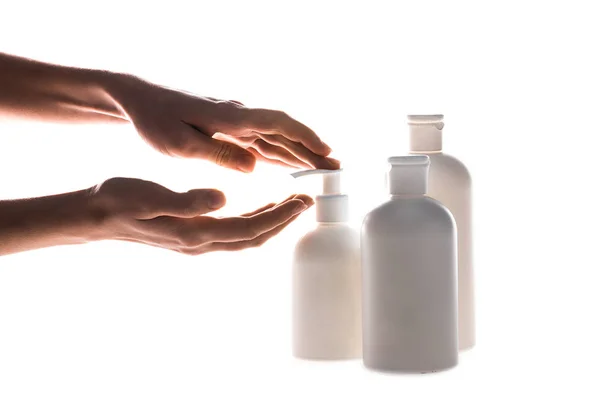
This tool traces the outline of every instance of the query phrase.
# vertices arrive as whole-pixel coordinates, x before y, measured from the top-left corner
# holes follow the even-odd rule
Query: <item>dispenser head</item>
[[[337,195],[341,194],[341,175],[342,169],[333,170],[319,169],[313,170],[307,170],[291,173],[292,177],[297,178],[309,175],[315,175],[319,174],[323,176],[323,182],[322,195]]]
[[[342,169],[334,170],[317,169],[300,171],[291,174],[292,177],[297,178],[309,175],[322,175],[323,182],[322,185],[322,193],[316,196],[316,217],[318,222],[334,223],[339,222],[344,222],[348,221],[349,208],[348,205],[348,196],[341,193],[341,175]]]

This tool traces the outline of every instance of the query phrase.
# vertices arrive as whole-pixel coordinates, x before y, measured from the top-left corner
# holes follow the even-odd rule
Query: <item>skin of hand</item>
[[[149,144],[162,153],[173,156],[205,159],[222,166],[250,173],[258,160],[295,168],[314,168],[337,169],[341,166],[338,160],[327,157],[332,151],[312,130],[283,112],[274,110],[248,107],[237,101],[225,101],[204,97],[154,84],[131,75],[115,76],[109,91],[138,132]]]
[[[212,251],[231,251],[260,246],[280,232],[298,217],[301,213],[315,203],[308,195],[293,195],[279,203],[272,203],[241,216],[218,218],[205,215],[224,206],[226,201],[222,192],[212,189],[197,189],[182,193],[177,193],[155,183],[137,179],[113,178],[93,189],[95,199],[95,207],[106,211],[109,216],[105,221],[102,236],[112,239],[131,241],[164,248],[191,255],[197,255]]]
[[[212,189],[197,189],[182,193],[174,192],[153,182],[126,178],[112,178],[92,188],[65,194],[31,199],[0,201],[0,255],[51,246],[83,243],[100,240],[125,240],[159,247],[191,255],[196,255],[212,251],[233,251],[259,246],[280,232],[315,202],[307,195],[294,195],[277,204],[273,203],[243,215],[225,218],[204,215],[225,205],[225,197],[222,192]]]
[[[61,66],[0,53],[0,117],[17,117],[57,122],[103,122],[108,123],[131,122],[141,137],[154,148],[165,154],[178,157],[192,157],[208,160],[222,166],[251,173],[257,160],[298,168],[339,169],[340,162],[327,156],[332,151],[311,129],[281,111],[247,107],[236,101],[223,101],[157,85],[132,75],[96,70]]]

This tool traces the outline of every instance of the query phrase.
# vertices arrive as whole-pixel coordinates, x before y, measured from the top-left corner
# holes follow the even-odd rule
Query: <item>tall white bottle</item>
[[[458,363],[456,227],[451,213],[438,201],[426,196],[429,161],[427,156],[390,157],[391,168],[388,174],[390,200],[368,213],[364,220],[361,235],[363,290],[363,358],[365,366],[372,369],[399,372],[432,372],[453,367]]]
[[[443,115],[408,115],[410,146],[410,153],[429,155],[430,163],[427,195],[439,201],[447,207],[453,215],[457,225],[458,241],[458,304],[459,326],[459,350],[467,350],[475,345],[474,281],[472,259],[471,194],[471,178],[465,165],[455,158],[442,152],[442,131],[444,126]]]
[[[358,233],[348,225],[348,196],[340,193],[340,170],[310,170],[295,173],[291,176],[298,177],[313,174],[323,174],[323,194],[316,197],[316,212],[317,226],[300,239],[295,249],[293,265],[293,352],[297,358],[317,360],[338,360],[359,358],[361,354],[361,280],[359,238]]]

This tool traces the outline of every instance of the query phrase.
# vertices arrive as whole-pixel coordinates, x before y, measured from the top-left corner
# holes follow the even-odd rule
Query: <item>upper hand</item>
[[[313,204],[313,200],[305,195],[294,195],[278,204],[272,203],[252,212],[235,217],[219,218],[203,215],[222,207],[225,203],[225,196],[220,191],[212,189],[197,189],[182,193],[177,193],[155,183],[137,179],[113,178],[93,188],[92,203],[96,213],[104,216],[100,229],[99,238],[131,241],[164,248],[187,254],[196,255],[211,251],[236,250],[259,246],[280,232],[305,210]]]
[[[311,129],[282,112],[268,109],[249,108],[238,102],[232,101],[222,101],[156,85],[133,76],[117,76],[111,91],[114,98],[134,125],[138,132],[148,143],[161,152],[172,156],[195,157],[208,160],[220,165],[250,173],[254,168],[256,159],[282,165],[300,168],[313,168],[336,169],[340,166],[339,161],[327,157],[331,150]]]

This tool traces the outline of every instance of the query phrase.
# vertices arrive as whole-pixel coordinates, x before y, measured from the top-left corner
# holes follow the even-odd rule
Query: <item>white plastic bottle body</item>
[[[293,268],[293,353],[297,358],[319,360],[338,360],[359,358],[361,354],[361,277],[359,239],[358,233],[347,225],[338,223],[330,224],[322,223],[313,231],[306,234],[298,243],[295,250]]]
[[[471,348],[475,345],[474,277],[472,255],[472,222],[471,177],[466,167],[458,159],[443,153],[428,154],[430,161],[430,165],[427,195],[439,201],[449,209],[456,222],[458,238],[458,303],[459,337],[459,350],[465,350]]]
[[[456,228],[453,217],[447,209],[437,201],[422,195],[409,196],[392,196],[391,200],[370,212],[365,218],[361,234],[361,244],[363,276],[363,358],[365,366],[372,369],[396,372],[432,372],[450,368],[458,364],[457,281]]]

